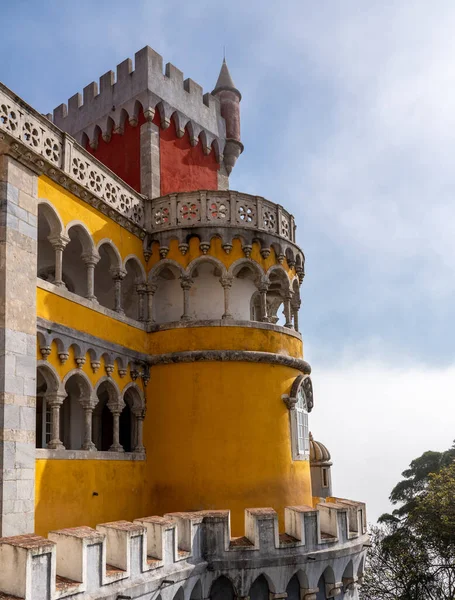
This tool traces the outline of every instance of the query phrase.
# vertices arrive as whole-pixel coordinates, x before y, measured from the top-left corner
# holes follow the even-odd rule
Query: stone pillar
[[[2,154],[2,143],[0,139],[0,536],[20,535],[34,532],[34,519],[36,396],[36,292],[37,256],[37,176],[10,156]]]
[[[142,322],[146,321],[145,308],[145,295],[147,291],[147,286],[141,283],[136,285],[136,290],[138,297],[138,320]]]
[[[153,317],[153,298],[155,293],[157,289],[157,284],[153,281],[151,281],[147,286],[147,302],[148,306],[147,313],[148,311],[147,320],[148,324],[150,325],[154,322]]]
[[[135,446],[133,450],[135,452],[142,453],[146,451],[143,445],[143,422],[145,417],[145,413],[144,409],[134,413],[136,420],[136,435]]]
[[[222,315],[222,319],[231,319],[232,315],[230,312],[230,291],[232,286],[233,280],[233,275],[225,275],[220,278],[220,282],[224,290],[224,314]]]
[[[60,408],[67,395],[61,393],[46,394],[46,404],[51,408],[51,439],[47,445],[47,448],[52,449],[64,449],[64,446],[60,438]]]
[[[301,306],[301,302],[299,301],[293,301],[291,304],[293,319],[294,328],[298,333],[299,329],[299,318],[298,318],[300,306]]]
[[[93,422],[93,412],[95,404],[98,400],[97,396],[94,401],[89,398],[85,398],[80,401],[82,405],[84,410],[84,441],[82,446],[82,450],[89,451],[96,451],[97,449],[94,443],[92,438]]]
[[[111,272],[114,282],[114,295],[114,310],[120,314],[124,316],[124,311],[122,307],[122,286],[121,284],[126,275],[126,270],[119,268],[113,268]]]
[[[270,322],[267,314],[267,292],[269,287],[269,283],[265,281],[261,281],[257,286],[260,293],[260,304],[261,310],[260,321],[265,322]]]
[[[291,312],[291,304],[292,294],[289,290],[288,292],[285,292],[284,301],[284,310],[285,322],[284,327],[292,329],[293,328]]]
[[[183,290],[183,313],[180,320],[187,321],[192,320],[189,312],[189,292],[193,283],[192,278],[187,275],[180,276],[181,286]]]
[[[107,404],[113,416],[113,442],[108,451],[115,452],[125,452],[119,441],[119,424],[120,414],[123,408],[122,406],[117,405],[113,405]]]
[[[66,246],[70,240],[67,236],[61,234],[50,239],[49,240],[53,247],[55,252],[55,270],[54,285],[61,287],[65,287],[62,277],[63,273],[63,251]]]
[[[150,120],[143,124],[140,128],[140,161],[141,183],[141,193],[150,198],[155,198],[161,196],[160,185],[160,157],[159,126],[155,124]],[[153,119],[152,115],[149,116]]]
[[[87,272],[87,291],[86,298],[97,303],[97,299],[94,293],[94,272],[96,264],[99,262],[100,258],[99,254],[91,253],[82,253],[82,259],[86,266]]]

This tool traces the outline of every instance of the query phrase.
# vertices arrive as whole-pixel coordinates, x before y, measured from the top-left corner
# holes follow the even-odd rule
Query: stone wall
[[[9,156],[0,154],[0,367],[0,451],[1,471],[0,528],[2,536],[14,535],[34,530],[35,429],[36,319],[37,218],[37,176]]]

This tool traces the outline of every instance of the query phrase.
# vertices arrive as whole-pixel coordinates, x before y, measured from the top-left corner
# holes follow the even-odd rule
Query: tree
[[[427,452],[411,462],[410,467],[402,473],[404,479],[395,486],[390,495],[390,501],[398,507],[392,513],[383,515],[371,532],[372,547],[369,556],[361,596],[365,600],[455,600],[455,445],[445,452]]]

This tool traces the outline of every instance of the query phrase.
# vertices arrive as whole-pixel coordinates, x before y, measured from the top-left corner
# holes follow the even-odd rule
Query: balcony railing
[[[62,171],[75,182],[84,188],[92,195],[100,199],[138,226],[144,227],[144,198],[132,189],[100,162],[95,159],[69,136],[57,128],[44,116],[40,114],[16,96],[6,87],[0,84],[0,137],[2,132],[28,146],[32,152],[42,157],[41,163],[37,162],[38,166],[44,168],[46,162],[49,168],[56,167]]]
[[[295,243],[295,228],[294,217],[281,206],[260,197],[233,191],[197,191],[172,194],[152,200],[152,221],[151,226],[153,232],[165,231],[174,228],[205,227],[229,227],[255,229],[278,236]]]

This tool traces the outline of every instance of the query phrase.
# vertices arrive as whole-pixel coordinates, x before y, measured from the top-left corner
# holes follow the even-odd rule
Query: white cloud
[[[363,362],[348,361],[331,369],[314,369],[315,406],[310,416],[310,427],[315,439],[325,444],[332,455],[333,492],[337,496],[366,501],[369,521],[374,522],[381,513],[388,511],[388,495],[411,460],[428,450],[443,451],[450,447],[455,436],[453,417],[455,366],[445,369],[429,369],[424,365],[401,368],[367,360]]]

